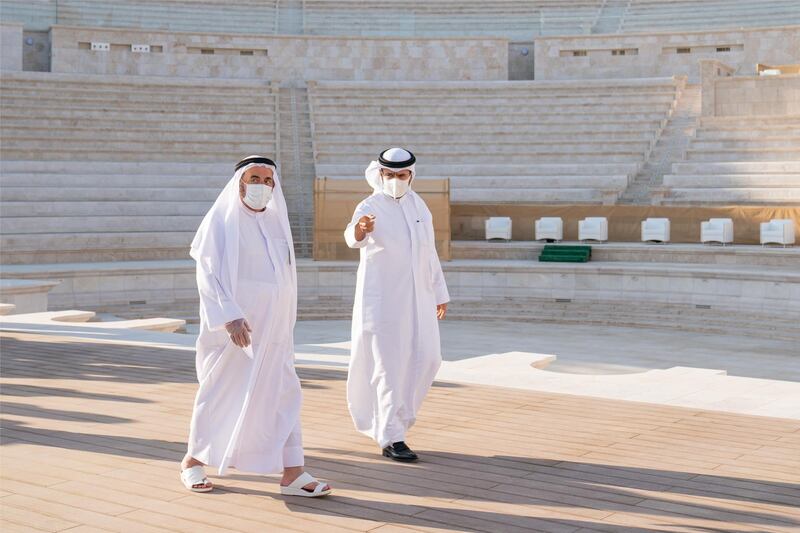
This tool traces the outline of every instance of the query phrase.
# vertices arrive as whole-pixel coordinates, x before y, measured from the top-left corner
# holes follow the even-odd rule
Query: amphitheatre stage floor
[[[4,531],[293,531],[566,531],[797,531],[800,527],[800,421],[578,395],[440,381],[433,388],[408,439],[425,460],[411,466],[382,460],[372,442],[353,431],[345,405],[345,369],[334,364],[298,364],[304,391],[303,429],[309,471],[335,485],[335,495],[319,500],[283,498],[277,492],[277,478],[235,474],[225,478],[212,477],[218,488],[209,495],[188,494],[177,478],[196,384],[191,345],[141,341],[132,342],[107,330],[94,337],[70,333],[5,331],[2,338],[3,364],[2,518]]]

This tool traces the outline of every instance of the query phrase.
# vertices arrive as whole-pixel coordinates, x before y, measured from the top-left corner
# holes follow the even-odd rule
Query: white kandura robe
[[[277,213],[269,209],[261,213],[250,212],[239,202],[238,266],[235,294],[230,299],[215,276],[198,266],[198,282],[201,298],[201,328],[197,343],[196,363],[199,383],[191,425],[189,448],[191,456],[208,465],[218,467],[221,476],[229,466],[241,471],[263,474],[280,473],[286,466],[302,466],[304,457],[300,425],[301,387],[294,366],[293,332],[296,306],[296,288],[290,281],[294,275],[290,245],[283,237]],[[251,326],[251,351],[237,347],[230,339],[223,324],[243,316]]]
[[[405,433],[413,425],[422,402],[430,388],[441,363],[440,341],[436,305],[449,302],[449,296],[436,250],[431,213],[420,197],[412,190],[398,200],[378,192],[359,203],[345,233],[346,243],[353,248],[360,248],[360,263],[358,268],[352,326],[352,343],[347,386],[348,407],[357,430],[372,438],[382,447],[405,439]],[[368,214],[376,215],[375,229],[360,242],[355,240],[355,227],[359,218]]]

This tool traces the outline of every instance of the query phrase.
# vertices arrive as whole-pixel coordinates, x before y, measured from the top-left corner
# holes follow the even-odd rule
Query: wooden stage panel
[[[373,443],[353,430],[345,403],[345,370],[327,367],[299,367],[304,393],[303,428],[309,471],[335,485],[335,496],[319,500],[283,498],[277,492],[277,478],[240,474],[214,479],[218,486],[213,494],[190,494],[177,479],[196,385],[192,350],[159,348],[18,333],[3,333],[2,342],[2,527],[4,531],[380,531],[547,531],[558,532],[595,531],[798,531],[800,522],[800,421],[739,415],[637,403],[480,386],[436,383],[408,440],[424,459],[416,465],[401,465],[382,458]]]

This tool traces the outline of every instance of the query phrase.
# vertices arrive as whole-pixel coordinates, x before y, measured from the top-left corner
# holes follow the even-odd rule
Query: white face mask
[[[272,197],[273,188],[263,184],[246,184],[246,191],[243,200],[247,206],[255,210],[261,210],[265,208]]]
[[[397,200],[406,194],[410,188],[410,183],[411,179],[403,180],[395,178],[393,179],[387,179],[383,178],[383,193]]]

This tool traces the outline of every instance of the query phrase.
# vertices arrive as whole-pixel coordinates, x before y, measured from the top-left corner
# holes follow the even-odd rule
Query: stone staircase
[[[574,203],[613,204],[628,185],[630,176],[641,166],[673,108],[685,79],[679,78],[534,82],[408,82],[404,83],[308,82],[314,121],[315,164],[319,175],[334,178],[355,178],[363,173],[363,164],[387,146],[401,144],[416,153],[421,177],[451,177],[451,201],[455,203]],[[389,131],[385,126],[386,122],[394,125]]]
[[[307,88],[280,88],[279,95],[279,157],[284,188],[297,257],[311,257],[313,249],[313,187],[315,174],[310,116]]]
[[[303,0],[277,0],[277,10],[276,33],[280,35],[296,35],[303,34],[304,30],[304,17]]]
[[[622,23],[620,32],[688,31],[717,28],[763,27],[800,24],[800,4],[795,0],[761,0],[754,2],[739,0],[716,0],[712,1],[680,0],[655,1],[650,0],[633,0]]]
[[[400,3],[372,0],[240,0],[230,2],[199,0],[148,0],[138,1],[116,0],[0,0],[4,20],[24,21],[27,30],[47,31],[52,24],[98,27],[133,27],[175,31],[211,31],[234,34],[288,34],[421,37],[499,36],[518,41],[526,41],[536,35],[564,35],[660,31],[688,31],[712,28],[764,27],[800,24],[800,6],[796,0],[761,0],[757,2],[738,0],[491,0],[411,0]]]
[[[800,329],[791,317],[778,318],[770,314],[706,309],[702,307],[662,303],[598,301],[574,301],[530,298],[458,300],[451,302],[447,318],[454,320],[530,322],[649,328],[699,332],[704,333],[738,335],[796,341],[800,342]],[[127,319],[161,316],[185,320],[187,324],[199,324],[197,299],[171,304],[140,306],[101,306],[102,311]],[[352,316],[352,298],[320,297],[313,299],[300,299],[298,303],[298,320],[349,320]]]
[[[618,33],[625,15],[631,4],[631,0],[604,0],[598,15],[597,19],[591,29],[591,34],[607,34]]]
[[[244,155],[265,151],[274,153],[276,140],[275,119],[277,86],[268,81],[215,79],[195,79],[139,76],[103,76],[30,72],[4,72],[0,98],[0,108],[3,118],[0,128],[4,161],[48,160],[61,161],[141,162],[146,161],[232,164]]]
[[[656,142],[647,160],[631,181],[629,185],[620,197],[619,204],[628,204],[647,205],[653,203],[652,199],[654,190],[661,187],[664,175],[670,172],[673,164],[682,160],[694,134],[700,114],[701,96],[701,88],[699,84],[687,84],[678,97],[676,106]]]
[[[190,241],[200,221],[232,173],[234,162],[251,153],[278,154],[278,87],[270,82],[231,80],[78,75],[24,72],[4,73],[0,95],[2,159],[0,166],[0,214],[3,230],[0,240],[4,264],[155,260],[186,258]],[[306,155],[285,156],[290,184],[288,193],[296,213],[310,211],[301,202],[310,189],[291,180],[304,172],[293,160],[312,160],[309,148]],[[290,153],[299,144],[290,138],[298,127],[304,138],[309,137],[307,119],[295,118],[284,118],[289,138],[283,141]],[[311,241],[306,231],[299,240]]]

